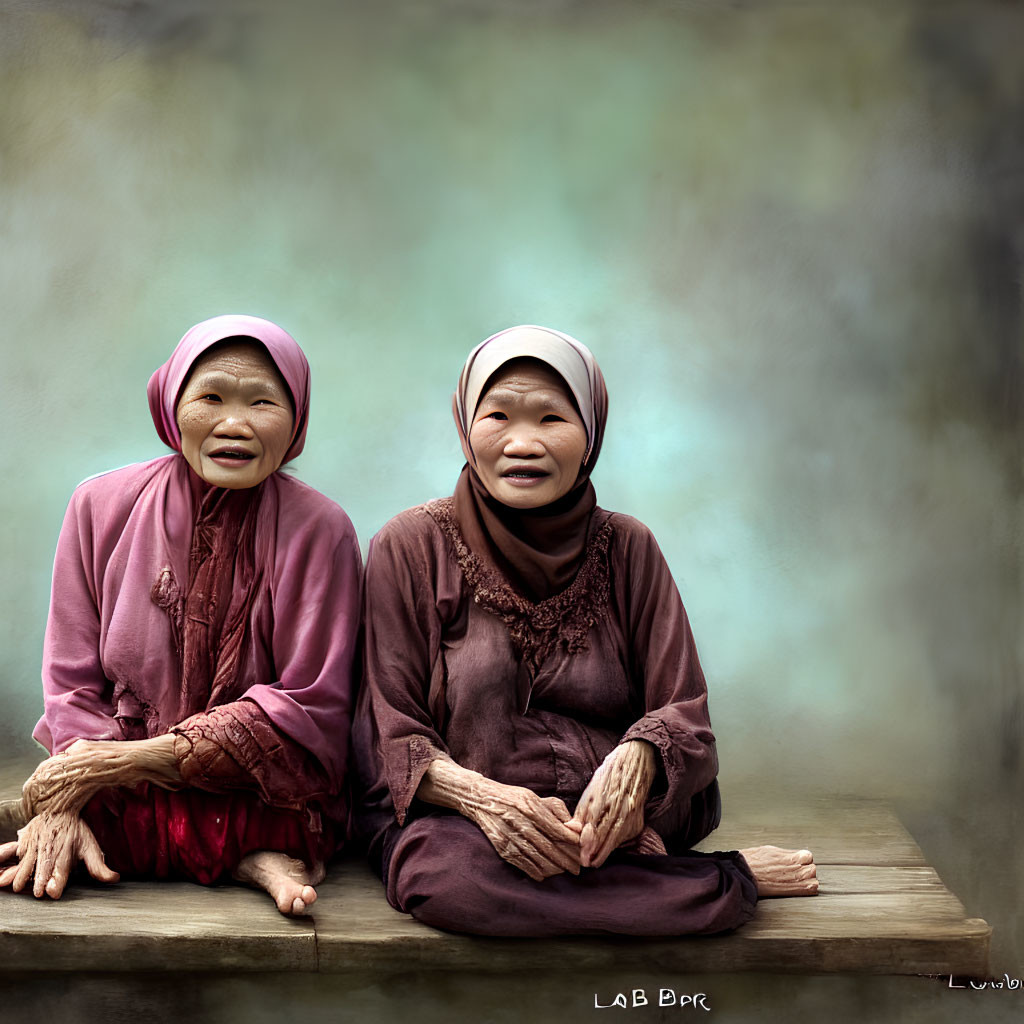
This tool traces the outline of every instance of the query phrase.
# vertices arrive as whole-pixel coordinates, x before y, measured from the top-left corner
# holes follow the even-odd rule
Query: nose
[[[527,425],[511,427],[506,435],[503,452],[506,457],[513,458],[541,458],[545,453],[544,447],[533,431]]]
[[[214,431],[215,436],[226,438],[250,438],[255,435],[249,421],[248,415],[249,405],[242,403],[226,403],[223,408],[221,418]]]

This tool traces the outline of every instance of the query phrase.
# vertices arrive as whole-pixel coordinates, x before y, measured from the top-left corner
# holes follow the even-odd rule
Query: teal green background
[[[594,350],[607,376],[612,412],[595,482],[602,506],[635,514],[655,531],[685,598],[708,679],[726,790],[757,778],[800,788],[890,796],[937,837],[933,861],[947,857],[971,912],[992,919],[1021,896],[1022,697],[1021,285],[1024,244],[1024,20],[1011,4],[442,1],[271,5],[244,1],[5,3],[0,4],[0,288],[3,313],[2,653],[3,743],[20,753],[41,707],[39,664],[55,539],[70,491],[88,474],[162,454],[146,407],[145,382],[191,323],[225,311],[275,319],[302,343],[313,368],[313,419],[296,473],[347,508],[363,544],[396,511],[450,491],[462,463],[449,402],[464,355],[489,332],[523,321],[550,325],[577,336]],[[1008,918],[1000,936],[1012,967],[1023,945],[1020,921]],[[1001,854],[980,875],[981,839],[997,821]]]

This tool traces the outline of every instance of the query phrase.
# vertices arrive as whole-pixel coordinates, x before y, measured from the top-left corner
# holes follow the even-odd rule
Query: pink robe
[[[140,739],[174,731],[188,738],[190,752],[180,765],[187,788],[172,792],[145,786],[101,792],[83,812],[113,868],[133,874],[181,874],[207,883],[232,868],[253,849],[277,849],[308,860],[328,855],[334,828],[323,820],[344,821],[345,809],[340,796],[348,748],[352,665],[359,620],[360,556],[352,524],[336,503],[294,478],[277,471],[264,482],[255,540],[255,562],[261,574],[238,679],[230,692],[213,693],[201,706],[181,710],[181,666],[168,610],[157,603],[154,584],[187,581],[197,479],[179,453],[90,478],[75,490],[59,537],[43,662],[44,714],[33,735],[53,754],[78,739]]]

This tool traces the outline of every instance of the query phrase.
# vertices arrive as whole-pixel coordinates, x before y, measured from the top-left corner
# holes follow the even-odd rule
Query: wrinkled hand
[[[659,855],[663,856],[668,853],[661,835],[649,826],[645,826],[638,835],[620,846],[619,849],[635,854],[648,855]]]
[[[19,863],[0,869],[0,889],[10,886],[14,892],[21,892],[33,878],[32,891],[35,897],[40,898],[45,894],[56,900],[61,896],[74,865],[81,859],[93,878],[105,882],[117,882],[120,876],[106,866],[103,854],[92,832],[76,813],[64,812],[45,812],[33,818],[18,834],[18,840],[0,845],[0,865],[16,857]]]
[[[95,793],[103,789],[120,786],[131,787],[143,782],[150,782],[165,786],[172,786],[181,779],[174,753],[174,736],[167,735],[141,741],[93,741],[77,740],[62,753],[46,758],[23,785],[22,800],[27,818],[45,811],[79,813]]]
[[[487,780],[489,784],[478,793],[471,818],[482,830],[501,857],[537,881],[566,871],[577,875],[580,869],[579,834],[568,826],[571,816],[564,802],[556,797],[541,798],[527,788],[501,785]]]
[[[644,827],[644,805],[657,770],[654,747],[645,741],[636,740],[621,744],[609,754],[595,772],[579,801],[569,827],[580,827],[580,864],[585,867],[599,867],[615,849],[642,834]]]
[[[447,760],[436,760],[431,764],[417,792],[420,799],[455,809],[480,827],[500,857],[537,881],[566,871],[579,874],[579,830],[570,823],[571,816],[564,802],[556,797],[540,797],[529,789],[496,782]]]

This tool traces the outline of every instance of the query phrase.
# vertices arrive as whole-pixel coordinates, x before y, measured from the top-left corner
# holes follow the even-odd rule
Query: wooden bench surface
[[[304,919],[283,918],[265,895],[233,885],[205,887],[179,882],[123,882],[111,888],[76,882],[58,902],[0,892],[0,957],[10,971],[269,971],[546,970],[663,969],[691,972],[759,971],[985,975],[991,929],[983,920],[967,918],[964,908],[925,861],[920,850],[887,805],[858,799],[745,801],[728,796],[728,817],[700,849],[731,849],[767,843],[813,849],[819,867],[820,891],[817,897],[761,901],[754,920],[733,934],[720,937],[640,940],[631,938],[492,939],[449,934],[425,926],[387,906],[379,880],[359,861],[336,862],[321,887],[313,915]]]

